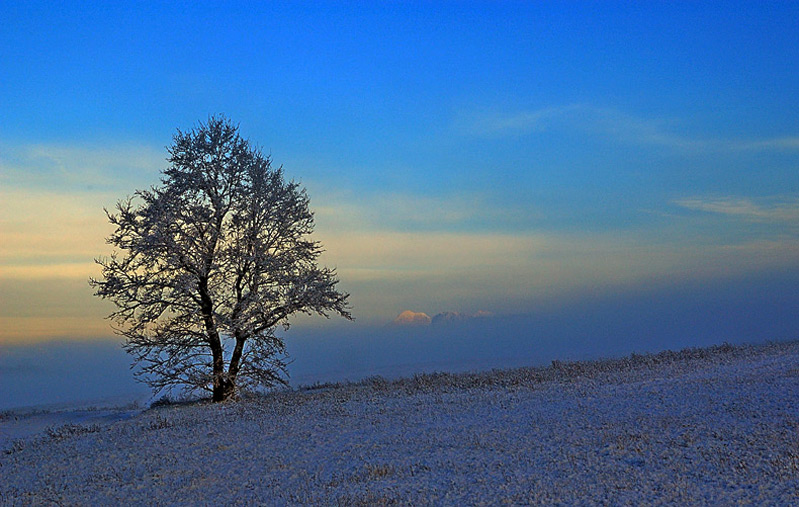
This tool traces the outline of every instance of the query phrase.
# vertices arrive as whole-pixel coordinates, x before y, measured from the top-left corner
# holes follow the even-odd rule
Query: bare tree
[[[118,309],[110,315],[117,332],[126,338],[124,347],[142,367],[137,375],[156,391],[179,384],[191,390],[209,390],[215,402],[235,396],[239,390],[285,384],[286,369],[284,340],[275,333],[277,326],[289,327],[288,317],[298,312],[328,316],[333,312],[351,320],[347,293],[338,292],[336,271],[316,265],[322,249],[320,243],[307,238],[315,226],[306,191],[297,182],[285,182],[282,167],[272,168],[271,159],[240,136],[237,127],[224,117],[213,117],[189,132],[177,132],[169,149],[168,168],[162,172],[161,184],[118,202],[115,213],[105,212],[116,229],[106,241],[120,251],[96,260],[102,267],[102,279],[90,279],[98,297],[113,301]]]

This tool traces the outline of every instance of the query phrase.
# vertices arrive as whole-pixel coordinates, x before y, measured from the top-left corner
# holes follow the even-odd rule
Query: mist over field
[[[730,280],[700,282],[585,297],[548,305],[528,314],[506,315],[412,327],[330,322],[321,327],[293,326],[285,335],[292,362],[289,367],[291,386],[346,380],[356,380],[375,375],[391,378],[435,371],[468,371],[547,364],[554,359],[567,360],[599,358],[725,343],[753,343],[794,339],[798,336],[799,273],[779,272]],[[134,401],[145,403],[151,398],[149,389],[133,380],[129,356],[122,350],[117,337],[102,341],[63,341],[21,346],[0,345],[0,383],[3,387],[0,410],[41,405],[122,404]]]

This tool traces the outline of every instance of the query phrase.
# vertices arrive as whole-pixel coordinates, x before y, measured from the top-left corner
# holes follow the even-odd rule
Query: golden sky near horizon
[[[433,314],[443,311],[491,311],[497,313],[517,313],[576,292],[610,290],[682,278],[734,276],[756,270],[790,266],[799,256],[799,241],[752,241],[735,245],[684,245],[655,237],[648,233],[516,233],[400,231],[382,227],[365,219],[371,211],[321,192],[318,199],[310,192],[317,219],[316,237],[325,246],[322,262],[338,269],[342,289],[351,292],[355,315],[367,323],[388,322],[404,309],[415,308]],[[94,298],[86,280],[100,273],[92,259],[111,253],[103,238],[112,230],[101,208],[114,200],[109,193],[0,188],[0,235],[0,345],[55,339],[111,337],[112,332],[104,316],[112,310],[111,304]],[[391,195],[384,200],[396,209],[403,196]],[[462,201],[441,212],[461,215]],[[299,319],[305,325],[323,324],[325,320]],[[404,206],[419,211],[425,205],[411,202]]]

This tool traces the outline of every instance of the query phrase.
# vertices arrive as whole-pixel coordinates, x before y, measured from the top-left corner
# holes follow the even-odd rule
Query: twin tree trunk
[[[212,401],[217,402],[224,401],[234,396],[236,392],[236,379],[245,340],[236,332],[236,344],[227,374],[225,371],[224,352],[221,339],[213,317],[213,303],[208,290],[208,279],[200,279],[199,286],[201,308],[209,346],[212,354]]]
[[[234,355],[231,359],[227,373],[225,370],[225,366],[222,343],[218,333],[215,329],[208,332],[209,343],[212,353],[212,375],[213,379],[212,392],[212,400],[215,402],[227,400],[235,395],[236,391],[236,379],[238,372],[238,366],[240,359],[244,341],[238,340],[234,351]]]
[[[213,354],[213,377],[212,400],[216,402],[227,400],[233,396],[235,392],[235,379],[226,374],[221,344],[212,348]],[[219,340],[217,335],[217,340]]]

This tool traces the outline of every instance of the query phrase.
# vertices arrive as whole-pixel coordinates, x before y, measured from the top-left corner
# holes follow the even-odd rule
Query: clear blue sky
[[[448,310],[522,313],[563,298],[699,279],[732,278],[799,267],[799,2],[391,2],[147,3],[5,2],[0,13],[0,343],[68,335],[107,336],[106,304],[93,299],[85,279],[95,272],[91,259],[106,252],[103,208],[136,189],[156,183],[172,133],[222,112],[309,189],[328,263],[338,267],[343,288],[352,292],[356,318],[379,323],[406,309],[431,313]]]

